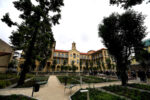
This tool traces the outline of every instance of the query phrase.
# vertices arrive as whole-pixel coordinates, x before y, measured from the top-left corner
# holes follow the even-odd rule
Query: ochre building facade
[[[70,50],[54,50],[53,54],[52,52],[52,56],[53,56],[51,60],[52,60],[52,62],[55,60],[57,64],[56,63],[55,71],[60,71],[62,65],[64,65],[64,61],[66,66],[72,66],[72,62],[77,68],[77,71],[83,71],[85,69],[86,65],[87,62],[88,64],[88,68],[91,67],[91,63],[92,63],[92,67],[98,67],[98,61],[100,64],[101,70],[108,70],[107,64],[106,60],[110,58],[111,64],[115,64],[112,59],[112,58],[108,53],[107,49],[103,48],[99,50],[96,51],[92,50],[88,51],[87,53],[83,53],[77,50],[76,48],[76,44],[74,41],[72,44],[72,49]],[[53,63],[49,63],[48,61],[47,68]],[[81,68],[80,65],[82,65],[82,66]],[[82,61],[82,64],[81,63]]]
[[[112,58],[108,53],[107,49],[103,48],[99,50],[96,51],[92,50],[88,51],[87,53],[83,53],[77,50],[76,48],[76,44],[74,41],[72,44],[72,49],[70,50],[57,50],[55,49],[55,45],[53,46],[52,55],[48,60],[46,65],[43,69],[42,71],[47,72],[45,71],[50,71],[51,73],[52,69],[52,66],[55,60],[56,63],[54,71],[61,71],[61,68],[64,64],[65,61],[65,66],[69,66],[72,67],[72,62],[77,68],[76,72],[83,71],[85,69],[86,65],[87,62],[88,64],[88,68],[90,68],[91,67],[91,63],[92,63],[92,67],[99,67],[98,66],[98,61],[100,64],[101,69],[100,67],[100,69],[104,71],[108,70],[107,64],[106,60],[110,58],[111,64],[115,64],[112,59]],[[36,60],[36,67],[35,71],[36,71],[40,68],[38,68],[39,64]],[[24,59],[22,58],[20,60],[22,64],[24,61]],[[82,61],[82,67],[80,67],[81,63]]]

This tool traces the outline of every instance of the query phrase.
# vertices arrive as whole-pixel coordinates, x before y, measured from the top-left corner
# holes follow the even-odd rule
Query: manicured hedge
[[[124,96],[133,100],[150,100],[150,93],[146,92],[142,92],[138,90],[134,89],[130,89],[126,87],[122,86],[107,86],[109,87],[104,87],[102,88],[108,91],[110,91],[119,95],[120,95]]]
[[[126,100],[121,98],[108,93],[100,91],[96,89],[88,89],[89,91],[90,96],[89,94],[90,100]],[[87,93],[81,93],[80,90],[74,94],[71,98],[73,100],[87,100]]]
[[[67,84],[80,84],[80,82],[75,79],[71,76],[57,76],[57,77],[61,83],[65,83],[65,78],[67,78]]]
[[[20,95],[16,95],[4,96],[0,95],[0,100],[38,100],[36,99],[31,98],[24,96]]]
[[[141,89],[150,91],[150,85],[138,84],[134,84],[136,83],[132,84],[128,84],[129,88],[130,87]]]
[[[34,78],[24,83],[23,85],[14,87],[15,88],[22,88],[33,87],[33,85],[37,82],[48,81],[49,76],[35,76]]]

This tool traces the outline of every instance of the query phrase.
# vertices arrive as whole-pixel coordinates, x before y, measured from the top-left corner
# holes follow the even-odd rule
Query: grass
[[[89,94],[90,100],[126,100],[121,98],[108,93],[100,91],[96,89],[88,89],[89,91],[90,96]],[[87,100],[87,93],[81,93],[80,90],[74,94],[71,98],[73,99],[71,100]]]
[[[129,88],[130,87],[141,89],[150,91],[150,85],[139,84],[133,83],[135,84],[128,84]]]
[[[24,96],[20,95],[16,95],[4,96],[0,95],[0,100],[38,100],[36,99],[31,98]]]
[[[138,90],[134,89],[130,89],[126,87],[120,86],[107,86],[109,87],[104,87],[102,88],[108,91],[110,91],[116,94],[124,96],[133,100],[149,100],[150,96],[150,93],[146,92],[142,92]]]

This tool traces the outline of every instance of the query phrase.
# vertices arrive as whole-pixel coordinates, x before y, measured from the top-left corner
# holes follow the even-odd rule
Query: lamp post
[[[80,90],[81,93],[86,92],[87,92],[87,100],[91,100],[89,98],[89,91],[87,90]]]

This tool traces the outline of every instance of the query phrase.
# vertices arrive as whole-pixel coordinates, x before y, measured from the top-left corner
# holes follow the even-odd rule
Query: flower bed
[[[142,92],[138,90],[134,89],[130,89],[126,87],[120,86],[107,86],[109,87],[104,87],[102,88],[108,91],[110,91],[116,94],[124,96],[133,100],[149,100],[150,98],[150,93],[144,92]]]
[[[14,95],[4,96],[0,95],[0,100],[38,100],[36,99],[30,98],[26,96],[20,95]]]
[[[108,93],[100,91],[101,90],[93,89],[87,89],[89,90],[89,94],[90,100],[126,100],[124,99],[121,98]],[[81,93],[80,90],[74,94],[71,98],[73,100],[87,100],[87,93]]]
[[[150,91],[150,85],[138,84],[128,84],[129,88],[130,87],[141,89]]]

